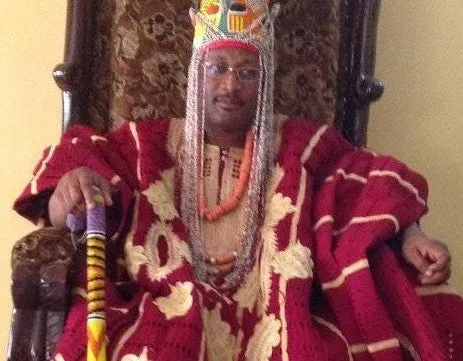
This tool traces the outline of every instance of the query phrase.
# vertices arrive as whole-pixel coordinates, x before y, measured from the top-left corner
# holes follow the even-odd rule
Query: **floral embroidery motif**
[[[279,332],[281,328],[281,322],[273,315],[264,315],[262,319],[256,327],[252,336],[249,341],[245,354],[246,360],[259,361],[265,361],[269,360],[272,354],[273,348],[277,347],[280,343],[280,336]]]
[[[174,39],[175,34],[174,33],[175,29],[175,25],[172,21],[167,19],[165,15],[161,13],[156,13],[149,17],[142,20],[142,26],[146,37],[156,42],[165,43]]]
[[[174,205],[173,190],[173,169],[162,173],[163,180],[157,180],[154,184],[150,184],[148,188],[142,192],[148,199],[148,201],[152,204],[154,212],[158,215],[162,222],[169,221],[179,216],[179,215]],[[172,183],[168,183],[172,180]]]
[[[145,247],[138,245],[135,247],[130,239],[126,244],[127,266],[128,271],[134,279],[137,277],[140,267],[146,265],[148,274],[152,281],[159,281],[165,278],[175,270],[182,266],[184,259],[191,263],[191,254],[187,243],[181,240],[173,231],[170,225],[161,222],[157,222],[149,229],[145,242]],[[161,265],[161,258],[159,252],[158,243],[165,240],[167,247],[166,263]]]
[[[144,104],[140,105],[134,105],[131,110],[131,114],[134,120],[148,119],[153,113],[154,115],[155,107],[151,104]]]
[[[162,117],[161,114],[166,114],[169,108],[168,96],[164,93],[157,93],[151,96],[151,100],[154,103],[159,103],[159,105],[155,107],[153,104],[149,103],[145,96],[141,95],[138,100],[133,102],[130,111],[131,119],[135,120],[140,120],[160,118]]]
[[[128,354],[122,357],[121,360],[122,361],[149,361],[148,356],[147,358],[148,348],[145,346],[142,351],[142,353],[138,356],[137,356],[134,354]]]
[[[264,297],[263,310],[267,308],[270,296],[272,263],[277,250],[276,225],[289,214],[296,212],[296,207],[291,203],[291,199],[289,197],[285,197],[280,193],[272,195],[270,202],[267,202],[267,207],[265,220],[262,229],[262,236],[263,242],[261,262],[261,286]]]
[[[174,200],[174,188],[175,172],[174,168],[171,168],[161,172],[161,179],[171,199]]]
[[[241,287],[237,291],[232,298],[238,303],[241,308],[247,308],[248,310],[252,310],[258,300],[260,294],[259,279],[259,267],[257,262],[251,271],[247,274]]]
[[[180,86],[179,90],[186,88],[187,79],[184,71],[184,67],[179,58],[176,54],[168,53],[158,53],[151,58],[143,62],[142,63],[142,72],[148,79],[153,86],[158,87],[163,90],[168,90]]]
[[[288,215],[296,211],[296,206],[292,205],[290,197],[285,197],[280,193],[275,193],[272,198],[270,206],[268,208],[268,212],[265,220],[264,227],[266,231],[272,230],[272,233],[274,233],[274,229],[278,223]]]
[[[298,241],[296,243],[289,246],[286,250],[276,253],[273,260],[272,264],[275,272],[280,274],[287,280],[294,278],[302,278],[304,279],[313,277],[313,262],[311,258],[311,252],[309,248],[304,246]]]
[[[123,15],[126,10],[127,5],[129,4],[129,0],[123,0],[115,2],[115,8],[114,19],[114,23],[119,23],[120,20],[122,15]]]
[[[337,94],[336,80],[338,72],[338,68],[340,32],[340,2],[326,1],[320,1],[312,2],[290,0],[281,2],[280,12],[275,23],[275,50],[279,61],[275,73],[275,108],[279,113],[301,116],[307,119],[318,119],[324,122],[333,122],[335,113]]]
[[[167,320],[187,314],[191,307],[193,303],[192,291],[193,289],[193,283],[189,282],[177,282],[174,286],[170,285],[171,293],[166,297],[159,297],[154,300],[155,305],[157,305],[159,309],[165,316]]]
[[[206,339],[207,359],[210,361],[233,361],[236,349],[238,346],[236,337],[231,332],[231,326],[222,320],[220,312],[221,308],[219,303],[213,310],[209,311],[206,309],[203,311],[204,325],[206,332]]]
[[[120,48],[115,51],[120,51],[120,55],[128,59],[134,59],[137,54],[139,46],[139,39],[136,31],[127,29],[123,27],[120,27],[117,32],[119,43]]]

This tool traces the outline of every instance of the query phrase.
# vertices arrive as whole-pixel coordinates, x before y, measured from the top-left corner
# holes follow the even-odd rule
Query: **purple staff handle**
[[[70,214],[67,219],[68,226],[73,231],[82,231],[86,226],[87,252],[87,332],[88,337],[87,348],[87,360],[106,361],[106,338],[105,331],[106,327],[105,314],[105,247],[106,235],[105,212],[105,205],[104,198],[100,189],[94,186],[93,191],[93,195],[95,202],[95,206],[87,210],[86,222]]]

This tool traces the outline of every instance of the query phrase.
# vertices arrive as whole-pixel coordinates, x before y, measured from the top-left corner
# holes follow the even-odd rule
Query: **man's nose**
[[[223,88],[228,90],[229,91],[235,91],[239,89],[241,89],[242,85],[235,70],[231,70],[224,74],[221,80],[221,84]]]

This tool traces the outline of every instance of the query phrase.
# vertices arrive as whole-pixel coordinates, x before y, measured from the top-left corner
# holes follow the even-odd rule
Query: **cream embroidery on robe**
[[[261,286],[264,299],[262,306],[262,311],[266,310],[269,302],[271,285],[271,275],[274,258],[277,252],[277,242],[276,227],[280,221],[286,217],[287,215],[296,212],[296,207],[291,202],[290,197],[284,197],[281,193],[277,193],[272,196],[270,201],[267,204],[267,210],[266,215],[262,229],[262,239],[263,241],[261,263]]]
[[[314,277],[312,272],[314,264],[311,258],[311,252],[309,248],[304,246],[298,241],[294,244],[289,246],[283,251],[277,252],[274,257],[272,264],[275,272],[280,274],[287,280],[294,278],[306,279]]]
[[[231,195],[238,180],[239,167],[243,154],[243,150],[238,148],[231,148],[226,151],[226,154],[222,154],[219,147],[212,145],[206,145],[204,152],[205,161],[204,178],[204,190],[207,203],[210,207],[216,205]],[[201,228],[205,250],[212,255],[228,254],[236,250],[236,237],[244,225],[245,210],[245,206],[247,199],[247,191],[236,208],[225,216],[213,222],[201,221]],[[220,172],[222,162],[222,175]]]
[[[217,304],[215,308],[209,311],[206,309],[203,310],[203,319],[206,332],[206,343],[207,357],[209,361],[233,361],[236,349],[239,346],[236,337],[232,334],[230,325],[222,320],[220,312],[221,310],[221,305]]]
[[[173,231],[171,226],[161,222],[157,222],[151,226],[146,238],[144,247],[140,245],[134,246],[131,239],[126,244],[127,268],[132,277],[136,278],[141,266],[146,265],[148,274],[153,281],[159,281],[165,278],[175,270],[182,266],[184,259],[191,264],[191,254],[188,244],[180,239]],[[158,249],[158,243],[161,239],[165,240],[168,252],[165,264],[161,266],[161,260]]]
[[[159,216],[162,221],[169,221],[179,216],[174,204],[174,193],[173,189],[174,173],[172,168],[161,173],[161,180],[157,180],[156,182],[149,185],[149,187],[142,192],[147,198],[150,203],[152,204],[154,212]]]
[[[148,350],[149,349],[145,346],[142,351],[142,353],[138,356],[134,354],[128,354],[122,357],[121,360],[122,361],[150,361],[147,356]]]
[[[280,344],[280,334],[281,322],[273,315],[264,315],[261,321],[256,326],[247,346],[245,355],[247,360],[252,361],[268,361],[272,354],[274,348]]]
[[[171,294],[166,297],[159,297],[154,300],[154,303],[165,316],[167,320],[187,314],[193,304],[193,300],[192,293],[194,285],[190,282],[177,282],[174,287],[170,284]]]
[[[233,296],[233,298],[238,304],[242,309],[246,308],[251,311],[261,296],[260,290],[259,275],[260,277],[258,261],[254,266],[250,272],[246,275],[243,282],[241,286]]]

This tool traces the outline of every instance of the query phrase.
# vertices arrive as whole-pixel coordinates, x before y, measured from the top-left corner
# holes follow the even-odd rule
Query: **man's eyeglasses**
[[[244,83],[255,83],[259,80],[260,76],[260,68],[251,66],[231,67],[226,63],[222,62],[205,62],[204,64],[205,74],[209,77],[213,78],[217,78],[222,77],[231,72],[233,72],[237,75],[239,82]]]

